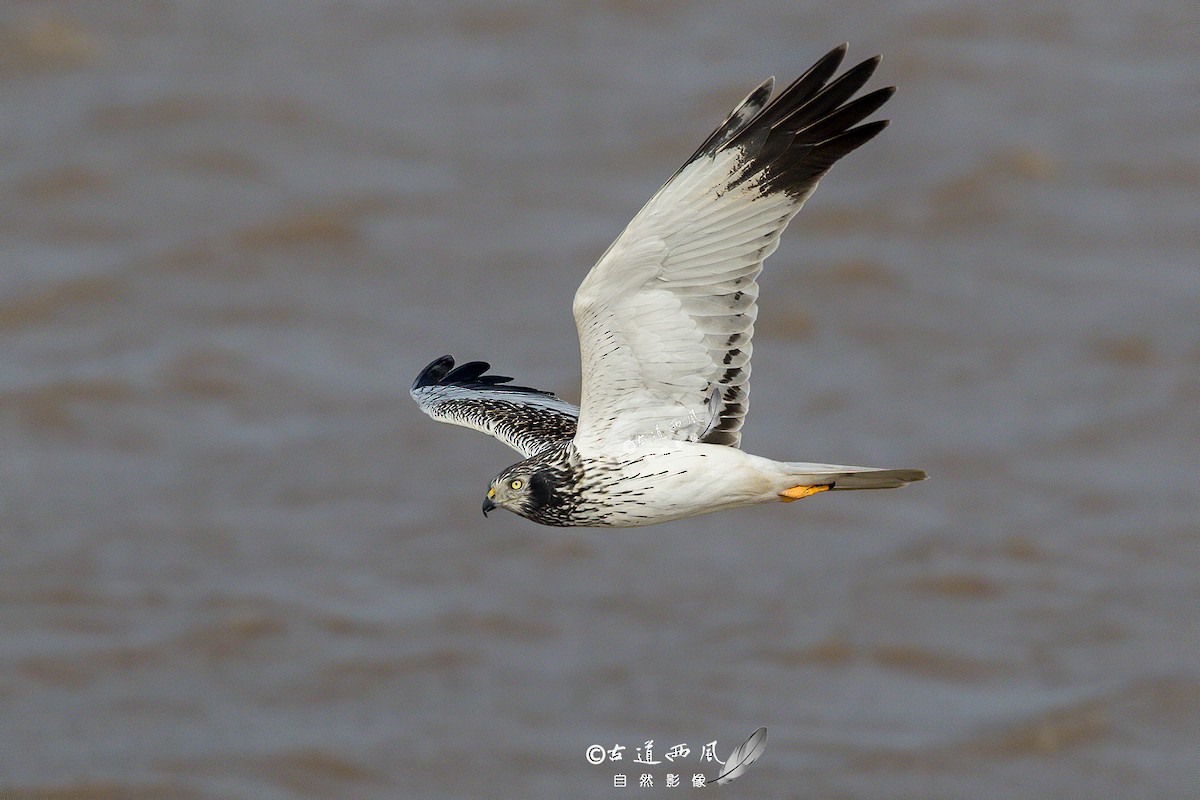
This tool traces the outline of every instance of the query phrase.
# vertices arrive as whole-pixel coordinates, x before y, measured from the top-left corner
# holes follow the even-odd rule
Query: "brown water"
[[[587,746],[717,742],[720,757],[760,724],[771,729],[766,755],[726,795],[807,798],[1192,798],[1200,796],[1200,457],[1200,149],[1200,15],[1191,2],[1098,2],[601,3],[11,2],[0,8],[0,795],[8,800],[611,796],[614,768],[586,763]],[[577,353],[569,310],[573,287],[628,218],[740,97],[768,73],[787,79],[843,38],[855,57],[885,53],[877,84],[898,83],[887,133],[835,169],[766,267],[747,449],[771,457],[928,468],[933,480],[903,491],[831,496],[632,531],[560,531],[477,511],[486,481],[515,458],[499,443],[425,420],[405,394],[414,373],[433,357],[485,358],[525,382],[576,396]]]

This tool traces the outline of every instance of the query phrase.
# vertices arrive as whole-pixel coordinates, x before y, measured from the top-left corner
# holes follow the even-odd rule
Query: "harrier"
[[[772,100],[773,78],[756,88],[649,201],[585,277],[573,300],[582,361],[582,397],[579,409],[549,392],[510,384],[511,378],[487,374],[490,364],[475,361],[456,367],[450,355],[437,359],[419,373],[410,394],[433,419],[489,433],[525,456],[492,480],[483,503],[484,514],[500,506],[542,525],[622,527],[646,525],[764,502],[788,502],[823,491],[892,488],[926,478],[922,471],[769,460],[740,451],[740,433],[748,405],[751,346],[763,260],[776,249],[781,233],[833,164],[883,131],[886,120],[858,124],[884,104],[895,87],[880,88],[852,100],[874,71],[880,58],[868,59],[834,78],[847,49],[844,44],[830,52]]]

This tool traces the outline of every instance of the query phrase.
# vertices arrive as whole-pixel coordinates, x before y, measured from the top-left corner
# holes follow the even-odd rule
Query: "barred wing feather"
[[[485,374],[491,366],[485,362],[470,362],[457,367],[452,356],[444,356],[429,364],[414,381],[410,393],[424,412],[436,420],[488,433],[528,458],[554,444],[571,439],[575,435],[578,408],[549,392],[510,384],[511,377]]]

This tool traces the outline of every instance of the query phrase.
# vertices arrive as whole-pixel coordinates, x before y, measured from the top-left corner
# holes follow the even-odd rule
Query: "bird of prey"
[[[448,355],[431,362],[415,380],[410,393],[424,411],[436,420],[487,432],[525,456],[492,480],[483,503],[484,515],[499,506],[545,526],[624,527],[646,525],[764,502],[787,502],[825,491],[891,488],[926,478],[923,471],[770,460],[740,451],[740,431],[747,411],[752,338],[763,260],[776,249],[781,233],[833,164],[883,131],[887,120],[859,124],[891,96],[895,87],[880,88],[853,99],[877,67],[879,57],[866,60],[834,78],[847,49],[844,44],[827,54],[773,99],[773,78],[751,92],[634,218],[582,281],[573,303],[582,361],[582,400],[578,408],[548,392],[510,384],[511,378],[487,374],[491,365],[478,361],[459,365]]]

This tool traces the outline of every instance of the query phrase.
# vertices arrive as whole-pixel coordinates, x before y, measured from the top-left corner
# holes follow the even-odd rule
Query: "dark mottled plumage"
[[[575,434],[578,408],[548,392],[518,385],[509,385],[511,377],[485,374],[491,366],[485,362],[468,362],[454,369],[455,360],[448,355],[435,360],[424,368],[412,385],[410,394],[431,417],[489,433],[529,457],[555,443],[570,440]]]
[[[549,526],[562,527],[578,525],[578,512],[584,486],[581,458],[569,440],[554,445],[506,469],[492,482],[497,492],[514,494],[514,504],[508,506],[530,520]],[[522,489],[516,491],[507,488],[513,480],[523,481]]]

